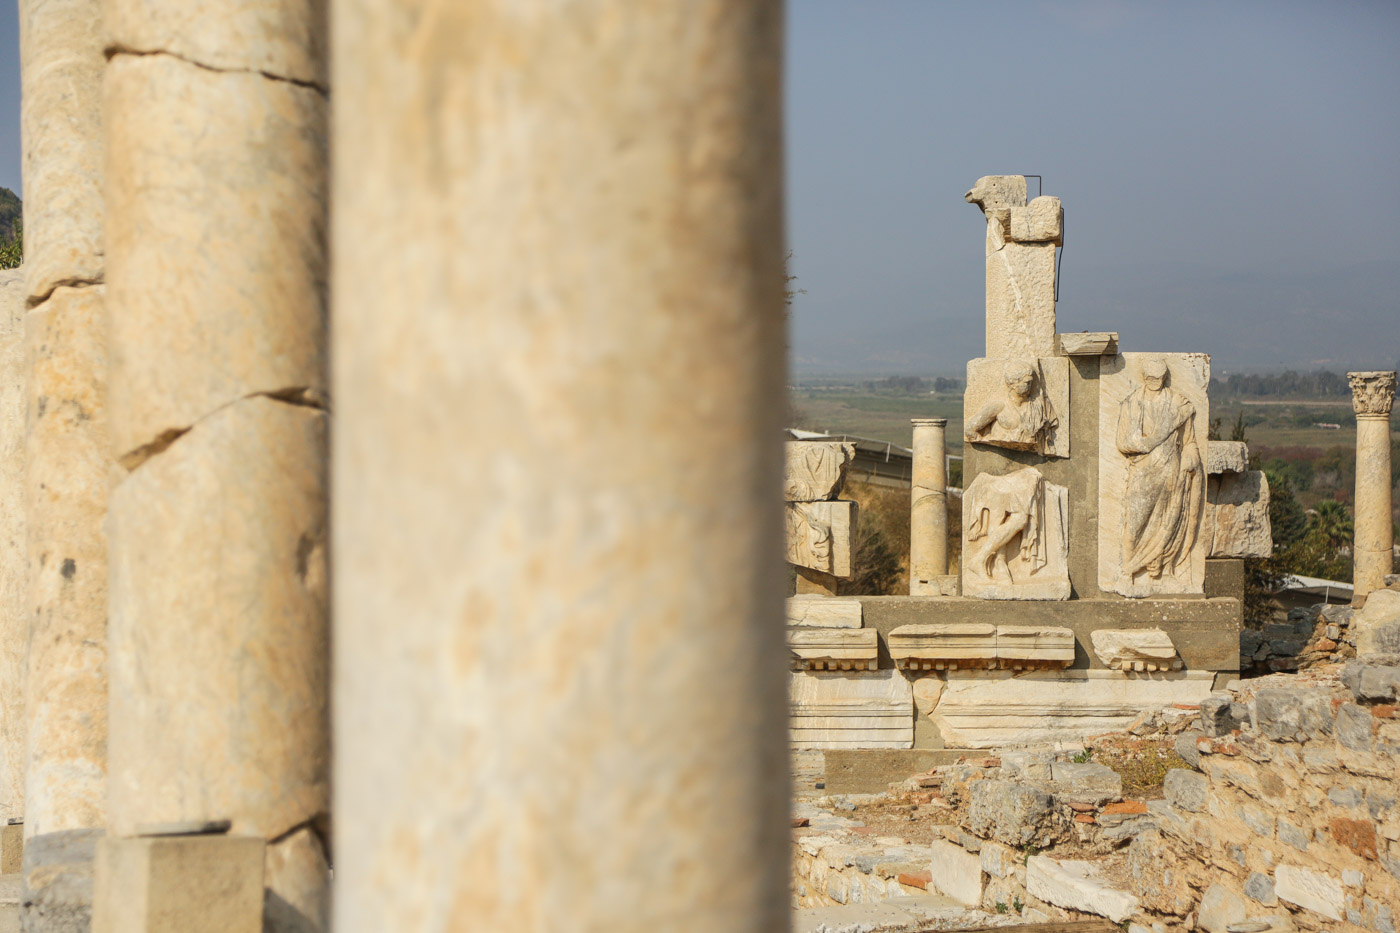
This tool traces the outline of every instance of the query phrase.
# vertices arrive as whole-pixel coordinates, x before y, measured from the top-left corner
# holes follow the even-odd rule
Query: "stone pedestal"
[[[86,930],[91,907],[91,843],[105,825],[107,712],[107,545],[103,527],[109,478],[106,405],[107,338],[103,315],[104,225],[102,98],[104,27],[100,0],[22,0],[20,7],[26,280],[27,427],[24,440],[28,643],[23,720],[27,739],[24,800],[26,836],[24,923],[28,931]]]
[[[268,929],[324,930],[328,883],[324,835],[329,819],[329,667],[327,529],[326,317],[328,161],[324,4],[309,1],[187,3],[108,0],[110,61],[105,80],[108,330],[111,336],[111,455],[120,466],[110,498],[110,830],[109,852],[150,862],[141,881],[154,918],[159,905],[216,896],[217,874],[156,870],[156,858],[178,844],[137,839],[145,825],[230,820],[233,833],[267,854],[257,876],[258,899],[288,914]],[[98,915],[136,923],[112,931],[159,929],[123,908],[124,881],[99,891]],[[200,850],[235,843],[192,839]]]
[[[1356,482],[1354,505],[1354,605],[1361,606],[1371,591],[1385,586],[1385,578],[1392,570],[1394,537],[1392,511],[1390,420],[1397,379],[1396,372],[1348,372],[1353,395],[1353,407],[1357,417]]]
[[[264,838],[217,835],[178,835],[130,838],[107,838],[99,842],[96,861],[93,933],[264,933]]]
[[[913,444],[910,553],[910,595],[940,595],[938,577],[948,575],[947,533],[947,518],[946,419],[913,419]]]
[[[484,930],[771,931],[789,924],[781,515],[783,360],[780,3],[758,0],[641,4],[602,0],[561,13],[545,4],[437,4],[409,23],[402,3],[333,2],[335,30],[334,500],[336,919],[340,933],[470,926]]]

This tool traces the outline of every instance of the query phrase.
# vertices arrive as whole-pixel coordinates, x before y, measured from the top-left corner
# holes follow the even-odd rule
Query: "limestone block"
[[[1208,476],[1206,513],[1204,524],[1209,537],[1209,558],[1266,558],[1272,555],[1272,540],[1269,516],[1269,491],[1266,475],[1261,471],[1223,473]]]
[[[1031,856],[1027,861],[1026,889],[1031,895],[1054,905],[1106,917],[1117,923],[1123,923],[1138,910],[1138,899],[1129,892],[1113,887],[1101,876],[1095,863],[1081,860],[1068,860],[1058,861],[1047,856]]]
[[[961,595],[961,577],[957,574],[935,575],[930,578],[922,580],[915,579],[911,581],[910,596],[916,596],[953,597]]]
[[[1358,657],[1364,658],[1373,655],[1391,656],[1400,654],[1400,590],[1383,589],[1373,591],[1362,608],[1353,617],[1351,629],[1355,639]]]
[[[107,583],[107,540],[102,524],[107,510],[109,467],[106,421],[106,361],[102,287],[58,288],[44,304],[27,314],[25,324],[30,376],[26,463],[30,644],[27,662],[26,709],[29,748],[34,750],[26,779],[26,836],[103,826],[106,811]]]
[[[162,51],[214,70],[255,72],[323,87],[327,85],[327,44],[329,33],[324,0],[224,0],[215,6],[180,0],[107,0],[104,10],[110,45],[117,50],[144,53]]]
[[[1120,630],[1104,629],[1094,631],[1091,636],[1095,654],[1103,665],[1111,670],[1155,671],[1178,670],[1182,664],[1171,638],[1161,628]]]
[[[1104,360],[1100,382],[1099,508],[1099,584],[1102,589],[1132,597],[1182,593],[1202,594],[1209,542],[1205,527],[1205,489],[1204,456],[1208,419],[1209,357],[1204,354],[1128,353]]]
[[[984,599],[1022,599],[1061,600],[1070,598],[1068,570],[1069,509],[1067,488],[1045,481],[1037,469],[1029,467],[1005,475],[979,474],[966,489],[963,498],[963,594]]]
[[[1346,901],[1345,891],[1340,881],[1325,873],[1288,864],[1280,864],[1275,871],[1275,895],[1278,899],[1315,912],[1336,921],[1343,920]]]
[[[914,680],[912,686],[914,702],[917,710],[922,715],[929,715],[937,705],[944,686],[944,680],[938,675],[923,675]]]
[[[1067,356],[1090,356],[1115,355],[1118,351],[1118,332],[1076,332],[1058,334],[1059,352]]]
[[[931,884],[936,889],[964,906],[977,907],[981,902],[984,884],[980,857],[951,842],[936,839],[931,842],[930,861]]]
[[[1062,207],[1059,197],[1041,196],[1031,200],[1025,207],[1010,206],[1007,239],[1019,242],[1040,242],[1049,241],[1059,245],[1062,241]]]
[[[911,748],[913,740],[913,695],[910,683],[899,671],[891,669],[864,673],[824,672],[793,672],[790,681],[791,742],[795,748]]]
[[[24,678],[29,622],[25,512],[26,482],[24,465],[28,370],[24,339],[25,300],[23,269],[0,270],[0,514],[5,520],[0,532],[0,835],[9,831],[4,821],[24,817],[25,732]],[[4,847],[0,844],[0,875],[19,870],[3,868]]]
[[[964,397],[965,441],[1018,450],[1027,450],[1054,457],[1070,457],[1069,390],[1069,361],[1061,356],[1039,359],[973,359],[967,365],[967,386]]]
[[[1225,473],[1242,473],[1248,470],[1248,450],[1245,442],[1231,441],[1208,440],[1206,452],[1206,470],[1209,475]]]
[[[859,600],[803,594],[788,598],[786,602],[787,623],[791,626],[808,626],[828,628],[860,628],[862,624],[862,607]]]
[[[851,501],[832,501],[828,502],[791,502],[787,504],[787,560],[793,564],[842,578],[849,578],[853,573],[852,560],[858,511],[857,503]]]
[[[326,880],[330,871],[325,846],[319,830],[303,827],[290,835],[267,845],[264,866],[264,876],[268,883],[265,901],[265,929],[273,931],[324,931],[329,929],[330,890]]]
[[[787,644],[801,670],[875,670],[878,665],[878,632],[872,629],[789,627],[787,634]]]
[[[11,822],[0,827],[0,875],[14,875],[22,872],[24,843],[22,822]]]
[[[996,627],[986,623],[935,623],[904,625],[894,629],[886,636],[889,651],[898,668],[910,670],[945,670],[961,668],[983,668],[995,666],[996,650]]]
[[[784,482],[784,498],[789,501],[820,501],[836,499],[845,481],[848,468],[855,455],[855,444],[825,441],[788,441],[786,445],[786,466]]]
[[[1036,243],[1000,242],[1000,223],[989,221],[986,266],[986,357],[1009,359],[1053,357],[1055,348],[1055,243]]]
[[[996,638],[996,668],[1018,671],[1044,669],[1062,669],[1070,666],[1075,658],[1075,638],[1072,629],[1055,627],[1002,625],[997,627]]]
[[[326,160],[327,102],[318,91],[255,74],[211,71],[166,55],[116,57],[107,72],[109,131],[107,248],[112,358],[111,418],[114,449],[120,457],[169,437],[220,407],[257,393],[318,401],[325,397]]]
[[[108,836],[98,843],[95,871],[93,933],[263,933],[265,840],[255,837],[218,835],[123,838]]]
[[[1198,915],[1198,926],[1207,933],[1230,933],[1232,925],[1245,921],[1248,914],[1248,908],[1242,896],[1223,884],[1217,883],[1211,885],[1204,893]]]
[[[1058,741],[1072,742],[1126,728],[1144,711],[1178,703],[1195,704],[1209,696],[1215,675],[1209,671],[1181,671],[1153,674],[1074,669],[1017,673],[1010,671],[948,671],[942,695],[929,718],[936,724],[951,748],[985,748],[1052,744]]]
[[[257,397],[220,409],[129,475],[112,493],[108,523],[111,546],[110,780],[111,831],[132,836],[141,824],[229,818],[234,832],[275,838],[328,812],[328,666],[325,455],[327,416],[320,410]]]
[[[100,0],[26,0],[20,4],[22,97],[23,191],[26,290],[32,302],[45,298],[61,283],[101,283],[103,276],[103,175],[102,94],[105,59],[103,54],[104,32]]]

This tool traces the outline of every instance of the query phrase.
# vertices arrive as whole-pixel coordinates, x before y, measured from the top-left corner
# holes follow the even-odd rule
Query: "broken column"
[[[548,3],[435,4],[407,21],[403,3],[335,1],[334,430],[336,921],[341,933],[440,928],[772,931],[787,926],[787,805],[780,501],[783,365],[780,3],[737,0],[650,4],[603,0],[560,14]]]
[[[938,578],[948,575],[947,535],[947,502],[946,419],[938,418],[913,419],[910,557],[910,595],[938,595],[942,592]]]
[[[328,103],[323,5],[307,0],[251,5],[231,0],[199,4],[116,0],[107,4],[111,55],[106,76],[109,326],[112,341],[111,448],[120,468],[111,497],[110,828],[99,862],[97,921],[133,921],[116,878],[139,881],[149,910],[172,902],[170,889],[191,884],[165,855],[175,835],[219,864],[256,865],[257,877],[220,879],[228,893],[265,885],[268,928],[318,930],[325,926],[329,798],[325,356]],[[229,925],[234,904],[202,912]],[[265,869],[246,853],[266,843]]]
[[[1391,460],[1390,419],[1397,381],[1396,372],[1372,371],[1347,373],[1353,395],[1352,401],[1357,420],[1356,479],[1354,506],[1354,604],[1361,606],[1371,591],[1385,586],[1385,576],[1391,572],[1394,545]]]
[[[28,644],[24,716],[27,746],[25,785],[24,923],[29,931],[85,929],[90,918],[91,852],[106,820],[107,660],[107,547],[103,526],[107,503],[109,460],[106,407],[107,342],[102,316],[104,279],[102,129],[103,24],[98,0],[23,0],[20,5],[24,179],[26,347],[29,369],[25,455],[28,567]]]

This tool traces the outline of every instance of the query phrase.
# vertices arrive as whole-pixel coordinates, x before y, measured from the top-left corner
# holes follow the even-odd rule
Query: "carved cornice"
[[[1347,374],[1353,396],[1352,400],[1354,411],[1358,416],[1386,417],[1390,415],[1395,394],[1397,378],[1397,373],[1393,371],[1375,371],[1373,372],[1351,372]]]

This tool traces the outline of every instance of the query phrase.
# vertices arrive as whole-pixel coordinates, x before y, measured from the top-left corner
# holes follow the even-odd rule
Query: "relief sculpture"
[[[1118,566],[1101,569],[1101,585],[1130,597],[1173,592],[1201,592],[1204,548],[1201,532],[1205,501],[1205,474],[1198,429],[1204,418],[1204,385],[1189,387],[1199,403],[1173,385],[1173,370],[1162,356],[1134,354],[1138,359],[1118,375],[1128,380],[1106,427],[1112,426],[1112,448],[1102,466],[1101,491],[1107,508],[1101,509],[1101,544],[1110,543]],[[1104,541],[1116,528],[1116,540]]]
[[[993,599],[1067,599],[1071,593],[1067,570],[1068,528],[1067,489],[1046,482],[1038,470],[1028,467],[1006,475],[980,474],[964,494],[964,566],[963,587],[964,595]]]
[[[969,418],[965,428],[965,441],[973,443],[981,443],[1044,454],[1051,452],[1058,417],[1046,389],[1046,380],[1038,362],[1023,360],[1001,361],[999,385],[992,389],[992,393]],[[977,384],[976,373],[969,377],[969,402]],[[997,361],[975,361],[980,363]]]

